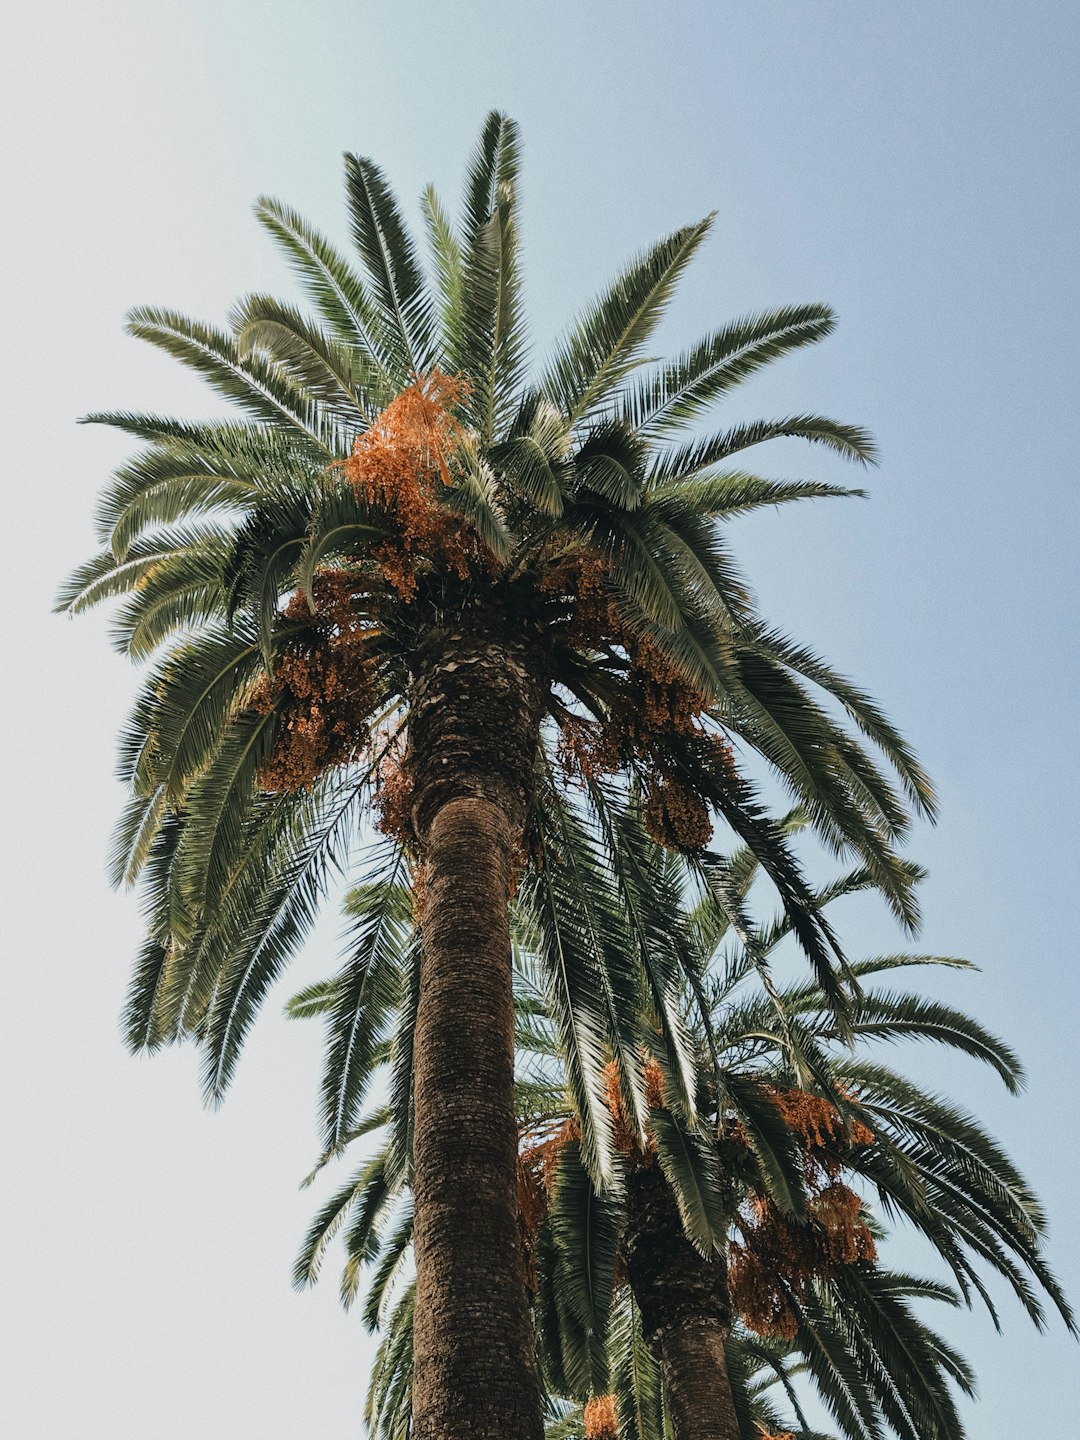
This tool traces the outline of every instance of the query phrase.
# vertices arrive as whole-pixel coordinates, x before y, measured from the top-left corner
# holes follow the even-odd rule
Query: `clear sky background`
[[[917,743],[941,790],[942,821],[913,835],[912,853],[929,866],[924,945],[978,960],[982,974],[934,982],[1014,1042],[1030,1069],[1027,1093],[1011,1101],[970,1065],[909,1061],[981,1112],[1030,1173],[1051,1214],[1051,1258],[1080,1302],[1077,1028],[1077,736],[1078,52],[1080,12],[1069,0],[760,0],[447,3],[103,0],[87,7],[37,0],[7,18],[3,87],[2,433],[4,566],[2,1120],[1,1432],[15,1440],[302,1440],[357,1436],[371,1342],[336,1306],[333,1269],[318,1292],[294,1295],[288,1270],[314,1201],[295,1187],[314,1155],[318,1032],[279,1018],[289,983],[273,998],[220,1113],[202,1109],[192,1053],[136,1061],[121,1048],[117,1019],[139,928],[136,900],[107,890],[103,856],[121,797],[111,762],[134,676],[108,648],[104,616],[75,623],[48,615],[59,578],[91,549],[93,499],[128,447],[121,436],[74,426],[78,414],[108,406],[206,415],[215,402],[172,362],[121,334],[128,306],[162,302],[214,320],[246,289],[289,290],[288,277],[249,212],[258,193],[275,193],[343,240],[340,152],[351,148],[379,159],[410,206],[429,179],[452,200],[484,112],[502,106],[524,127],[524,239],[531,308],[541,346],[636,247],[715,208],[718,225],[664,331],[671,349],[731,315],[780,302],[825,299],[842,317],[836,336],[745,388],[736,417],[815,408],[871,426],[883,449],[870,501],[791,509],[741,525],[735,539],[768,614],[871,687]],[[1041,1340],[1003,1296],[1004,1338],[981,1315],[943,1318],[981,1375],[970,1430],[982,1440],[1071,1432],[1080,1411],[1080,1350],[1057,1325]],[[876,909],[849,914],[850,948],[894,949],[898,938]],[[834,476],[824,457],[779,445],[759,462],[776,474]],[[337,922],[332,915],[293,974],[295,986],[329,970]]]

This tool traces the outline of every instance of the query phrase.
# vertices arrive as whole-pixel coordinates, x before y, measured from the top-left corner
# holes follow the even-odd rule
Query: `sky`
[[[250,214],[258,194],[276,194],[343,241],[342,151],[376,157],[410,210],[428,180],[451,202],[485,112],[503,107],[523,126],[523,243],[537,354],[624,259],[665,231],[716,210],[715,230],[663,328],[670,351],[741,312],[808,299],[829,301],[841,316],[835,336],[747,385],[729,412],[735,419],[816,409],[870,426],[882,450],[866,502],[827,502],[742,521],[731,536],[767,615],[872,689],[915,743],[940,788],[940,822],[914,830],[910,854],[929,867],[922,946],[976,960],[982,972],[933,982],[1018,1048],[1030,1077],[1022,1098],[1008,1098],[969,1063],[909,1055],[913,1069],[978,1111],[1024,1166],[1050,1213],[1050,1260],[1080,1303],[1076,916],[1078,846],[1076,354],[1080,11],[1066,0],[953,0],[947,5],[875,0],[641,0],[419,1],[102,0],[90,7],[39,0],[8,16],[1,99],[4,527],[2,858],[0,1429],[14,1440],[241,1440],[358,1436],[371,1341],[336,1305],[334,1266],[314,1292],[291,1291],[290,1263],[316,1201],[297,1187],[315,1155],[319,1032],[280,1016],[287,994],[331,968],[338,919],[331,913],[266,1009],[221,1110],[203,1109],[193,1053],[131,1058],[120,1044],[118,1013],[140,929],[137,898],[108,890],[103,861],[123,795],[113,773],[114,738],[132,697],[136,674],[109,647],[105,615],[74,621],[49,614],[59,579],[91,551],[94,498],[129,448],[121,435],[75,423],[101,407],[212,414],[217,403],[171,361],[122,334],[126,309],[154,302],[218,321],[244,291],[290,292],[289,276]],[[1002,1296],[1003,1336],[979,1313],[939,1321],[976,1364],[981,1399],[965,1411],[979,1440],[1068,1431],[1080,1409],[1080,1351],[1058,1323],[1042,1338]],[[853,478],[826,457],[781,443],[755,461],[776,475]],[[850,951],[894,950],[902,942],[880,910],[861,905],[844,917]]]

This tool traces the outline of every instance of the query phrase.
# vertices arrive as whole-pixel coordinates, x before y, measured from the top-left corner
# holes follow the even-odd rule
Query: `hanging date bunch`
[[[556,1183],[560,1159],[567,1146],[580,1139],[580,1126],[576,1118],[571,1116],[559,1121],[546,1121],[522,1135],[516,1171],[519,1228],[521,1235],[526,1283],[531,1291],[536,1288],[536,1249],[541,1228],[549,1212],[551,1197]]]
[[[563,724],[559,755],[565,774],[587,781],[629,769],[637,773],[644,786],[643,820],[651,839],[668,848],[689,852],[709,843],[713,828],[708,805],[697,787],[681,775],[676,755],[689,749],[699,763],[718,780],[738,778],[731,745],[707,725],[709,699],[693,685],[655,642],[629,625],[604,584],[603,557],[581,551],[545,577],[542,588],[549,592],[561,589],[572,606],[566,637],[577,647],[619,656],[624,681],[599,720],[571,715]]]
[[[846,1116],[828,1098],[795,1088],[770,1087],[769,1095],[788,1128],[800,1136],[804,1152],[803,1161],[809,1187],[818,1189],[835,1179],[841,1171],[845,1157],[854,1150],[864,1148],[874,1143],[873,1131],[856,1116],[850,1114]],[[851,1095],[844,1095],[845,1099],[852,1101]]]
[[[585,1405],[583,1415],[586,1440],[618,1440],[619,1432],[616,1398],[613,1394],[594,1395]]]
[[[332,569],[315,575],[310,599],[299,592],[292,596],[279,618],[287,637],[270,676],[262,677],[251,701],[259,713],[278,712],[273,748],[258,777],[264,790],[294,792],[309,785],[325,769],[358,760],[367,745],[374,697],[371,627],[364,602],[366,585],[359,572]]]
[[[804,1172],[808,1197],[805,1216],[799,1219],[780,1210],[770,1197],[754,1193],[741,1206],[735,1222],[740,1238],[729,1246],[729,1284],[732,1303],[748,1327],[762,1335],[789,1340],[797,1334],[798,1323],[792,1301],[806,1297],[815,1280],[828,1278],[838,1267],[872,1263],[876,1258],[875,1240],[862,1215],[860,1196],[838,1179],[846,1154],[873,1143],[873,1132],[857,1118],[845,1119],[830,1099],[792,1088],[773,1088],[769,1095],[787,1125],[802,1141]]]
[[[434,369],[403,390],[356,440],[352,454],[341,466],[358,496],[374,506],[395,533],[374,548],[373,556],[388,584],[406,602],[416,596],[418,570],[425,562],[466,579],[478,543],[461,519],[440,502],[440,491],[452,483],[450,461],[464,434],[453,410],[463,396],[463,381]]]

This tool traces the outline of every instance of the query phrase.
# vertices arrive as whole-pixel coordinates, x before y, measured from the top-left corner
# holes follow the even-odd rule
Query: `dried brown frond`
[[[650,1109],[658,1109],[664,1105],[664,1079],[662,1069],[658,1063],[652,1056],[648,1056],[643,1067],[643,1075],[645,1083],[645,1093],[646,1103]]]
[[[529,1152],[523,1152],[518,1155],[516,1172],[518,1218],[526,1283],[530,1290],[536,1290],[536,1244],[548,1207],[548,1194],[543,1182],[542,1171],[534,1162]]]
[[[613,1136],[616,1147],[626,1156],[643,1154],[638,1127],[627,1114],[622,1095],[620,1070],[617,1061],[611,1061],[604,1067],[605,1101],[613,1123]]]
[[[522,1242],[526,1281],[530,1289],[535,1289],[536,1278],[535,1263],[536,1245],[540,1230],[548,1211],[550,1199],[556,1180],[561,1154],[567,1145],[580,1137],[580,1127],[575,1117],[569,1117],[543,1139],[520,1148],[517,1160],[517,1197],[519,1226]]]

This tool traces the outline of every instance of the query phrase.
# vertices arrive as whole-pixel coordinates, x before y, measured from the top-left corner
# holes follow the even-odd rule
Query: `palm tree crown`
[[[263,199],[256,212],[291,260],[316,309],[316,320],[262,294],[246,298],[225,332],[158,308],[133,311],[129,329],[197,370],[246,417],[198,424],[124,413],[92,416],[149,442],[103,498],[98,517],[105,548],[66,585],[60,604],[73,611],[125,594],[116,640],[138,661],[156,656],[121,749],[133,796],[117,837],[115,878],[148,877],[150,932],[127,1011],[131,1043],[152,1046],[185,1033],[205,1044],[209,1092],[220,1094],[262,995],[307,926],[328,865],[376,787],[392,825],[413,829],[401,747],[424,717],[415,679],[439,647],[508,628],[542,691],[547,776],[631,773],[644,784],[654,833],[691,848],[708,837],[712,807],[760,852],[823,975],[831,946],[792,857],[735,762],[735,745],[759,751],[780,771],[831,843],[857,848],[906,920],[915,919],[909,887],[890,847],[906,826],[903,804],[871,755],[809,692],[806,681],[829,692],[895,768],[912,804],[928,811],[932,792],[908,748],[870,700],[811,654],[760,622],[716,523],[758,506],[849,492],[818,482],[766,480],[730,465],[740,452],[776,436],[798,436],[864,463],[874,455],[864,432],[814,414],[732,426],[703,438],[676,438],[703,411],[770,360],[827,336],[835,321],[825,305],[794,306],[730,323],[665,365],[646,362],[646,345],[678,280],[710,228],[708,219],[680,230],[637,257],[576,323],[538,377],[527,374],[516,227],[517,131],[505,116],[490,116],[472,162],[461,223],[454,228],[430,191],[422,203],[435,267],[428,281],[383,176],[369,159],[346,157],[350,227],[365,275],[283,204]]]

